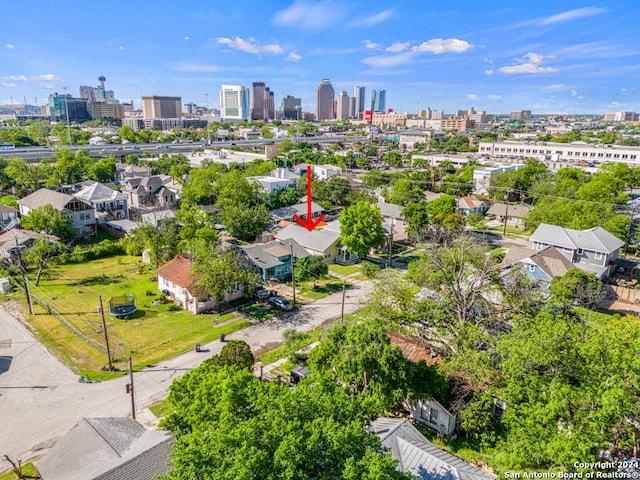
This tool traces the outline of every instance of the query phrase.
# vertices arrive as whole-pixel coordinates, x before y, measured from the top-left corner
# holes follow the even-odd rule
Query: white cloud
[[[547,93],[560,92],[569,90],[574,87],[562,84],[552,84],[547,86],[546,86],[539,89],[540,93]]]
[[[118,49],[120,51],[125,51],[126,49],[127,48],[123,46],[119,46]]]
[[[529,52],[518,60],[520,64],[504,66],[498,69],[501,73],[509,75],[520,74],[536,74],[553,73],[558,71],[557,68],[541,65],[547,59],[552,59],[556,57],[552,56],[545,56],[540,54]]]
[[[376,49],[380,48],[380,45],[367,39],[362,42],[366,49]]]
[[[3,76],[2,78],[6,83],[13,84],[16,86],[16,82],[32,82],[37,84],[45,88],[54,88],[55,84],[62,81],[62,77],[52,74],[43,74],[28,77],[24,75],[19,75]]]
[[[302,56],[294,52],[290,52],[285,58],[286,61],[295,62],[297,62],[302,59]]]
[[[633,88],[622,88],[617,92],[621,95],[627,95],[632,93],[635,89]]]
[[[468,94],[467,93],[466,98],[470,100],[477,101],[479,98],[480,97],[476,94]]]
[[[16,88],[17,86],[17,84],[12,82],[0,82],[0,84],[2,87],[9,88]]]
[[[487,97],[491,100],[496,101],[501,99],[503,97],[500,95],[495,94],[491,94]]]
[[[379,24],[385,21],[392,16],[393,10],[388,9],[378,13],[367,16],[357,18],[350,22],[349,25],[351,27],[371,27]]]
[[[384,50],[387,52],[390,52],[395,53],[407,50],[411,45],[411,42],[397,42],[392,44]]]
[[[406,52],[395,55],[384,55],[368,57],[363,59],[362,62],[371,66],[381,68],[389,67],[393,67],[405,64],[409,62],[413,59],[415,55],[411,52]]]
[[[188,36],[184,36],[184,40],[187,41],[191,40],[190,39],[190,37]]]
[[[589,7],[585,7],[567,11],[547,17],[538,22],[538,25],[548,25],[570,21],[589,17],[601,14],[607,12],[607,8]]]
[[[252,37],[246,40],[240,37],[235,37],[231,38],[227,37],[220,37],[216,39],[218,43],[225,45],[233,49],[256,55],[264,54],[279,55],[283,55],[284,51],[280,45],[274,44],[258,45]]]
[[[444,39],[440,38],[435,39],[432,39],[422,43],[422,44],[411,47],[411,50],[415,52],[429,52],[436,55],[446,53],[463,53],[473,47],[469,42],[455,38]]]
[[[273,22],[279,26],[295,27],[297,29],[309,32],[316,32],[335,26],[337,20],[341,20],[344,15],[344,9],[342,5],[331,1],[325,1],[320,3],[303,1],[296,1],[293,5],[276,13],[273,18]]]
[[[175,71],[192,72],[218,72],[222,71],[221,67],[211,64],[201,64],[185,63],[181,64],[175,65],[171,69]]]
[[[485,74],[491,76],[489,75],[493,75],[494,71],[493,69],[486,69],[485,72]]]
[[[11,43],[7,43],[6,45],[5,43],[5,48],[10,49],[15,49],[15,45]]]

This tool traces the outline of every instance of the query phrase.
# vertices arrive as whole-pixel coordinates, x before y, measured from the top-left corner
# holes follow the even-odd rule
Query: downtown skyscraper
[[[386,90],[372,90],[371,105],[371,110],[374,112],[385,113],[386,109]]]
[[[250,95],[249,90],[246,86],[232,85],[222,85],[220,93],[220,115],[222,120],[240,121],[243,120],[248,121],[250,113]]]
[[[251,119],[252,121],[267,120],[271,120],[275,118],[275,110],[274,93],[268,88],[264,82],[252,82],[252,98]]]
[[[361,114],[365,109],[365,87],[361,86],[354,86],[354,94],[353,96],[354,100],[353,104],[354,108],[350,115],[354,118],[361,119]]]
[[[316,107],[316,120],[332,120],[334,116],[335,91],[329,79],[323,79],[320,84],[317,90]]]

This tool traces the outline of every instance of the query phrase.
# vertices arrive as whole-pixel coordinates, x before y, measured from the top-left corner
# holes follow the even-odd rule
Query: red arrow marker
[[[294,214],[294,220],[309,231],[314,230],[323,219],[326,216],[323,214],[314,221],[312,219],[312,186],[311,167],[309,164],[307,167],[307,220],[303,220],[296,214]]]

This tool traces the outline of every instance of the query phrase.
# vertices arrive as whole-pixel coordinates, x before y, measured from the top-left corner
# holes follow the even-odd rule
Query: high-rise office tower
[[[238,85],[222,85],[222,88],[220,92],[220,115],[222,120],[234,120],[238,121],[245,120],[245,121],[249,120],[250,110],[249,90],[247,87]]]
[[[301,98],[297,98],[290,95],[287,95],[283,98],[281,107],[283,114],[283,118],[291,120],[297,120],[301,109]]]
[[[251,120],[269,120],[275,118],[274,94],[269,89],[264,82],[252,82],[252,99]]]
[[[353,96],[355,100],[354,110],[351,115],[355,118],[361,118],[361,112],[365,110],[365,87],[359,86],[354,86],[354,94]]]
[[[371,105],[371,109],[373,112],[384,113],[386,110],[386,90],[372,90]]]
[[[317,90],[316,115],[316,120],[330,120],[334,118],[334,112],[335,92],[329,79],[323,79],[320,84]]]
[[[340,120],[344,119],[349,118],[350,110],[350,98],[345,90],[342,90],[339,95],[337,101],[336,115],[336,119]]]
[[[142,96],[143,118],[157,119],[168,118],[182,118],[182,104],[181,97],[159,96]]]
[[[80,98],[84,98],[88,100],[88,102],[95,102],[111,104],[117,104],[118,102],[115,98],[114,90],[106,90],[105,86],[106,76],[101,75],[97,78],[100,84],[96,87],[86,86],[80,86]]]

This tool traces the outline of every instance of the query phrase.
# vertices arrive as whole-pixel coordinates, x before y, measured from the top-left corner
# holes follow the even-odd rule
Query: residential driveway
[[[21,322],[4,308],[0,308],[0,426],[0,473],[11,468],[4,458],[5,454],[14,460],[28,461],[41,454],[83,417],[123,417],[132,415],[130,397],[126,392],[127,376],[107,382],[88,384],[79,383],[77,375],[64,365],[41,344]],[[284,329],[293,328],[306,332],[341,316],[342,293],[338,292],[297,310],[249,327],[227,336],[227,339],[245,340],[256,354],[282,343]],[[215,341],[202,346],[203,352],[190,351],[162,362],[134,375],[135,403],[139,421],[151,425],[155,419],[145,408],[165,397],[172,380],[221,350],[223,344]],[[370,286],[369,282],[363,282],[346,289],[345,315],[358,309]]]

